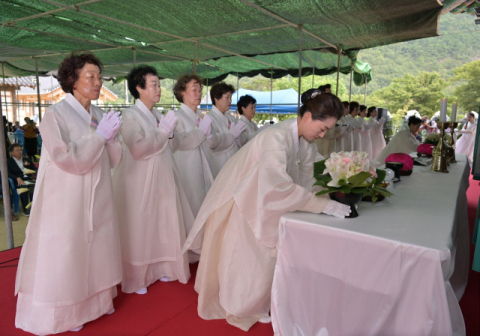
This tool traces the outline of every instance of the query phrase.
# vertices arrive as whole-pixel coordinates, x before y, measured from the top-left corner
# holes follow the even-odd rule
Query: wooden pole
[[[35,61],[36,79],[37,95],[38,109],[39,119],[40,123],[42,119],[41,112],[41,106],[40,89],[40,85],[38,73],[38,60],[35,56]]]
[[[303,25],[301,25],[299,26],[300,32],[300,36],[299,55],[299,71],[298,78],[299,82],[298,89],[298,95],[297,110],[297,114],[300,107],[301,93],[301,88],[302,68],[302,59],[303,39]]]

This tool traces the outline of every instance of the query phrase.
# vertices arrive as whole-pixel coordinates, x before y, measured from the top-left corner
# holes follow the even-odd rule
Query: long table
[[[272,290],[272,320],[275,334],[287,336],[408,335],[465,335],[465,330],[463,318],[458,302],[463,294],[468,280],[469,250],[469,238],[466,191],[469,185],[470,166],[465,155],[457,154],[458,163],[450,165],[448,174],[429,171],[430,167],[415,167],[412,176],[402,177],[402,181],[394,185],[391,191],[396,195],[376,204],[361,202],[358,209],[359,217],[352,219],[339,219],[329,216],[300,212],[290,213],[281,217],[277,259]]]

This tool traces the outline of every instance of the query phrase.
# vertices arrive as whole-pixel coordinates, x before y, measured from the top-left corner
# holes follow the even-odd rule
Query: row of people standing
[[[320,153],[325,157],[328,158],[332,152],[351,151],[360,151],[367,152],[370,160],[374,160],[386,145],[383,133],[383,126],[385,122],[385,118],[377,119],[377,110],[375,106],[369,108],[354,101],[350,102],[343,101],[344,113],[342,118],[338,120],[336,127],[328,131],[324,138],[317,139],[316,143]]]
[[[64,100],[48,108],[40,127],[44,142],[30,220],[18,267],[15,292],[18,296],[16,322],[18,328],[41,335],[80,330],[84,323],[113,312],[113,298],[117,295],[116,286],[120,282],[125,293],[147,294],[147,286],[158,280],[187,282],[190,276],[188,264],[190,254],[182,253],[181,249],[203,201],[215,177],[229,158],[255,134],[248,110],[253,101],[245,105],[245,120],[238,121],[228,113],[234,88],[224,82],[212,86],[211,94],[215,107],[205,116],[196,110],[201,98],[201,79],[193,74],[181,77],[174,88],[176,97],[182,104],[177,113],[170,111],[164,116],[152,107],[160,100],[161,92],[159,78],[154,68],[143,66],[133,69],[128,76],[129,90],[137,100],[135,105],[125,110],[121,116],[113,111],[107,114],[90,102],[97,99],[102,85],[102,63],[92,54],[72,54],[59,66],[58,79],[67,96]],[[198,260],[198,255],[191,253],[190,261]]]

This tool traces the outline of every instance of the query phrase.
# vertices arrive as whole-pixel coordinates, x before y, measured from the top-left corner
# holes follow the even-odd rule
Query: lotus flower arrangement
[[[372,196],[372,201],[375,202],[380,194],[386,197],[394,195],[381,186],[384,181],[386,174],[384,170],[376,169],[371,166],[367,153],[354,151],[355,152],[346,152],[332,153],[329,159],[314,163],[314,176],[317,182],[313,185],[321,185],[324,189],[315,195],[334,194],[359,194],[359,198],[357,202],[362,198],[362,194]]]

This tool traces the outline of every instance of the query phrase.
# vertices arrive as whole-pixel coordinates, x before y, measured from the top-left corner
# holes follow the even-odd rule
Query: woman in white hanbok
[[[343,109],[341,103],[336,96],[329,94],[318,94],[300,107],[298,119],[289,119],[270,127],[253,138],[224,166],[208,193],[185,245],[184,249],[201,250],[202,255],[196,277],[195,290],[199,293],[198,312],[203,319],[226,319],[228,323],[246,331],[256,322],[269,322],[270,299],[276,255],[279,219],[285,213],[297,210],[343,217],[349,213],[348,207],[313,193],[313,163],[321,159],[313,140],[324,135],[326,131],[334,126]],[[205,235],[200,234],[205,226]]]
[[[174,130],[177,122],[176,112],[170,111],[165,117],[153,106],[159,102],[161,94],[160,82],[155,68],[144,64],[131,70],[127,77],[129,89],[136,102],[133,106],[124,110],[122,116],[123,124],[120,130],[124,144],[122,160],[113,175],[115,201],[119,222],[123,267],[122,292],[129,293],[146,294],[148,286],[158,280],[165,282],[176,280],[182,283],[187,283],[190,276],[187,254],[182,255],[181,250],[186,238],[185,226],[192,227],[194,218],[183,189],[173,155]]]
[[[187,198],[192,212],[195,218],[213,181],[213,160],[212,155],[208,141],[211,139],[211,118],[203,115],[197,108],[200,103],[202,95],[201,78],[195,75],[184,75],[177,80],[174,89],[174,93],[177,100],[181,103],[181,107],[176,112],[178,119],[177,125],[174,134],[178,146],[174,155],[180,176],[183,188],[186,192]],[[187,236],[191,228],[187,226],[186,230]]]
[[[111,174],[111,168],[117,165],[121,158],[121,144],[114,138],[121,124],[118,113],[111,112],[105,115],[103,110],[91,104],[91,100],[98,100],[102,86],[101,63],[93,54],[72,54],[63,61],[58,70],[58,79],[62,88],[67,94],[65,99],[47,109],[40,126],[43,142],[42,152],[35,189],[32,209],[18,266],[15,292],[18,296],[15,323],[16,327],[37,335],[44,335],[81,330],[83,324],[96,319],[105,314],[113,313],[113,298],[117,295],[116,286],[122,279],[122,268],[117,219],[114,207]]]
[[[473,161],[473,157],[475,145],[476,132],[477,128],[477,124],[475,121],[475,115],[471,112],[467,114],[467,122],[463,128],[457,132],[463,134],[456,143],[456,147],[455,152],[458,153],[462,153],[466,154],[470,161]]]
[[[369,107],[367,111],[368,123],[373,124],[373,126],[371,129],[370,134],[372,146],[372,160],[376,158],[385,147],[386,145],[385,138],[383,134],[383,126],[386,120],[383,116],[380,120],[377,120],[377,111],[375,106],[371,106],[373,107]]]
[[[213,175],[214,179],[231,156],[232,157],[246,142],[246,137],[240,137],[246,126],[245,121],[237,121],[229,111],[231,104],[232,95],[235,91],[234,87],[224,82],[219,82],[212,85],[210,92],[213,105],[211,112],[207,113],[211,117],[212,123],[212,136],[209,142],[213,155]]]
[[[369,160],[373,160],[373,153],[372,142],[370,133],[372,128],[375,125],[364,118],[367,116],[367,110],[366,106],[362,105],[361,104],[360,112],[358,118],[363,121],[362,122],[362,127],[360,128],[361,146],[361,151],[364,152],[368,153]]]
[[[374,160],[381,164],[385,163],[385,159],[391,154],[398,153],[402,153],[409,154],[417,151],[417,147],[421,144],[414,135],[418,130],[422,123],[421,119],[415,116],[411,116],[408,120],[408,128],[400,131],[392,138],[388,144],[380,153]]]
[[[347,133],[346,146],[345,151],[353,151],[361,149],[360,144],[361,146],[360,137],[358,131],[358,121],[357,117],[359,110],[359,102],[350,102],[349,107],[349,114],[344,118],[349,127],[348,128]]]
[[[245,131],[241,133],[240,137],[240,141],[236,143],[243,145],[257,135],[257,133],[269,126],[270,126],[270,123],[266,123],[266,124],[259,128],[253,121],[255,115],[256,101],[251,95],[245,95],[241,96],[237,103],[237,110],[240,115],[240,121],[244,122],[246,126]]]
[[[342,102],[342,103],[344,107],[344,112],[342,117],[338,120],[335,128],[337,132],[335,144],[335,148],[330,152],[339,152],[346,151],[347,134],[349,131],[349,127],[345,119],[348,114],[349,116],[349,102],[347,101]]]

